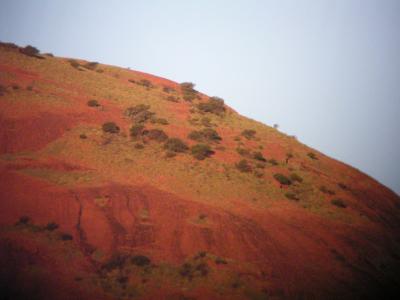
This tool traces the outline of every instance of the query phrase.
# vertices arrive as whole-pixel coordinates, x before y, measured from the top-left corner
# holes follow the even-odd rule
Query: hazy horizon
[[[400,142],[398,138],[400,105],[400,1],[251,1],[167,1],[121,1],[114,3],[103,1],[57,1],[43,0],[28,2],[19,0],[0,2],[0,40],[24,46],[30,44],[45,52],[60,56],[80,58],[133,69],[164,77],[178,82],[193,81],[197,89],[211,96],[215,95],[224,98],[227,104],[244,115],[270,125],[277,123],[282,131],[290,135],[296,135],[300,141],[334,158],[349,164],[370,175],[400,194],[400,170],[397,163],[400,159]]]

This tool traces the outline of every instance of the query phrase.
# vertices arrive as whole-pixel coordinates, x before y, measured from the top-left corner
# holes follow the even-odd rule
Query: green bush
[[[23,48],[19,48],[21,49],[19,50],[22,54],[33,57],[37,57],[40,53],[40,51],[36,48],[32,46],[29,45]]]
[[[336,199],[331,200],[331,204],[332,204],[340,208],[346,208],[347,206],[346,202],[342,199],[338,198],[334,198]]]
[[[259,161],[265,162],[267,161],[266,159],[261,152],[257,151],[259,152],[254,152],[253,154],[253,158]]]
[[[194,88],[195,85],[193,83],[189,82],[184,82],[180,84],[181,89],[183,98],[185,101],[189,101],[189,102],[193,101],[196,97],[198,93]]]
[[[249,140],[254,138],[256,133],[256,131],[252,129],[245,129],[247,130],[243,130],[241,133],[241,135],[245,137],[245,138]]]
[[[199,160],[203,160],[208,157],[209,157],[215,153],[213,150],[211,150],[210,146],[206,144],[197,144],[191,147],[191,153],[193,156],[194,157]]]
[[[99,107],[100,105],[98,101],[93,99],[91,101],[90,99],[87,103],[88,106],[91,107]]]
[[[131,262],[136,265],[141,267],[149,265],[151,262],[151,260],[147,257],[143,255],[136,255],[131,258]]]
[[[240,171],[246,173],[250,172],[252,171],[252,167],[247,160],[243,159],[241,160],[237,163],[236,164],[236,168]]]
[[[114,134],[119,132],[120,130],[120,128],[115,124],[117,123],[111,122],[107,122],[102,125],[102,127],[103,131],[108,133],[112,133]]]
[[[298,182],[301,183],[303,182],[303,178],[301,177],[296,173],[292,173],[290,176],[290,180],[294,182]]]
[[[335,192],[332,190],[331,190],[325,186],[323,185],[321,186],[319,187],[321,188],[319,188],[321,192],[329,195],[335,195]]]
[[[291,185],[292,183],[292,182],[289,178],[282,174],[278,173],[276,175],[275,173],[273,177],[281,184],[284,185]]]
[[[179,153],[186,152],[189,148],[181,139],[177,138],[169,138],[165,143],[164,145],[164,149],[171,152]]]
[[[136,123],[145,123],[146,121],[151,119],[156,114],[154,113],[149,111],[150,107],[149,105],[141,104],[135,106],[127,108],[125,111],[125,115],[129,117]]]
[[[220,98],[216,97],[211,97],[207,102],[203,102],[198,104],[197,107],[201,112],[208,113],[212,113],[218,115],[222,115],[225,111],[226,109],[224,104],[224,100]]]
[[[306,154],[308,155],[307,156],[312,159],[314,160],[318,160],[318,159],[315,153],[311,152],[310,152]]]
[[[150,140],[154,140],[159,142],[163,142],[167,140],[168,138],[168,136],[163,130],[159,129],[150,129],[146,134],[146,138],[147,136]]]

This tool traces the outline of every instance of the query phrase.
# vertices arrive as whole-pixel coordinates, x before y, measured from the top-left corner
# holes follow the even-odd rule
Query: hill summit
[[[7,299],[371,299],[381,298],[399,288],[400,246],[400,197],[370,177],[343,163],[328,157],[271,127],[242,116],[226,105],[222,98],[203,95],[191,82],[179,83],[144,73],[88,61],[55,57],[30,46],[24,48],[1,42],[0,47],[0,280],[1,293]]]

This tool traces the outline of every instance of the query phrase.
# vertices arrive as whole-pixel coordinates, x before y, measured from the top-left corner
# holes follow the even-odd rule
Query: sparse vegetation
[[[151,83],[152,82],[146,79],[142,79],[138,82],[136,82],[137,84],[142,86],[148,88],[148,89],[153,88],[153,84]]]
[[[131,262],[135,265],[142,267],[149,265],[151,262],[151,261],[147,256],[141,255],[136,255],[131,258]]]
[[[0,96],[3,96],[6,92],[7,91],[6,87],[5,87],[1,85],[0,86]]]
[[[180,100],[176,97],[171,95],[167,97],[166,100],[172,102],[178,103],[179,101]]]
[[[166,119],[162,118],[152,118],[151,121],[152,123],[157,124],[164,125],[168,125],[169,123]]]
[[[86,134],[81,134],[79,135],[80,139],[87,139],[87,138]]]
[[[338,198],[333,199],[331,200],[331,204],[336,206],[340,208],[346,208],[347,206],[346,202],[342,199]]]
[[[59,225],[58,224],[54,222],[52,222],[48,223],[45,227],[45,230],[52,231],[57,230],[55,229],[59,228]]]
[[[197,144],[191,147],[191,152],[192,156],[199,160],[203,160],[208,157],[209,157],[215,153],[210,147],[209,145],[205,144]]]
[[[258,151],[253,153],[253,158],[259,161],[265,162],[267,161],[266,159],[261,152]]]
[[[36,48],[30,45],[27,46],[23,48],[19,48],[21,49],[19,51],[23,54],[32,57],[38,57],[40,53],[40,51]]]
[[[92,99],[88,101],[87,104],[89,107],[99,107],[100,105],[98,101],[93,99]]]
[[[168,138],[167,134],[162,130],[160,129],[152,129],[148,131],[147,131],[145,135],[147,137],[151,140],[153,140],[159,142],[163,142],[167,140]]]
[[[343,190],[348,190],[349,188],[347,185],[341,182],[337,184],[339,185],[338,186]]]
[[[181,139],[177,138],[169,138],[165,143],[164,145],[164,149],[171,152],[179,153],[186,152],[189,148]]]
[[[318,159],[315,153],[311,152],[309,152],[308,154],[307,152],[307,156],[311,159],[314,160],[318,160]]]
[[[236,168],[241,172],[247,173],[252,171],[252,167],[247,160],[243,159],[241,160],[236,164]]]
[[[107,122],[102,125],[102,127],[103,131],[109,133],[115,134],[119,132],[120,130],[120,129],[117,125],[116,123],[112,122]]]
[[[276,166],[278,165],[278,163],[276,159],[269,159],[268,161],[271,165]]]
[[[205,128],[205,129],[198,131],[195,130],[189,133],[188,138],[200,142],[218,142],[222,139],[214,129],[209,128]]]
[[[73,236],[72,235],[67,233],[64,233],[60,235],[61,239],[61,240],[65,241],[69,241],[73,240]]]
[[[246,129],[241,132],[241,135],[245,137],[246,139],[251,140],[249,139],[254,139],[255,137],[256,131],[252,129]]]
[[[280,184],[285,185],[291,185],[292,183],[292,182],[289,178],[284,175],[280,173],[277,173],[273,176]]]
[[[31,219],[27,216],[21,216],[19,220],[16,223],[16,225],[26,225],[30,223],[31,221]]]
[[[163,88],[163,92],[168,93],[174,92],[176,90],[173,88],[168,86],[164,86]]]
[[[131,137],[135,138],[136,139],[142,136],[145,127],[143,125],[139,124],[134,124],[130,129],[130,133]]]
[[[330,195],[335,195],[335,192],[332,190],[323,185],[321,186],[320,186],[319,190],[323,193]]]
[[[80,65],[79,62],[73,59],[72,59],[68,60],[68,61],[72,67],[78,70],[79,70]]]
[[[189,102],[193,101],[196,97],[198,93],[194,88],[195,85],[193,83],[189,82],[184,82],[180,84],[181,89],[183,98],[185,101],[189,101]]]
[[[83,65],[83,67],[89,70],[93,70],[93,71],[97,68],[98,64],[98,62],[87,62],[87,63]]]
[[[125,115],[129,117],[136,123],[145,123],[146,121],[151,119],[155,114],[155,113],[149,111],[150,107],[149,105],[141,104],[135,106],[127,108],[125,111]]]
[[[289,177],[292,182],[296,182],[301,183],[303,182],[303,178],[296,173],[291,173]]]
[[[295,193],[291,192],[287,192],[286,194],[285,192],[285,197],[289,199],[290,200],[299,201],[299,199],[297,195]]]
[[[211,97],[207,102],[203,102],[198,104],[197,107],[201,112],[206,113],[212,113],[220,116],[221,115],[225,112],[226,109],[224,104],[224,100],[218,97]]]
[[[134,146],[135,149],[140,149],[138,150],[143,149],[144,149],[144,145],[141,143],[136,143]]]

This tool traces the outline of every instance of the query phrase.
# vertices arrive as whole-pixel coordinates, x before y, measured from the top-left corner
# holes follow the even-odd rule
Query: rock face
[[[361,172],[330,158],[267,126],[241,116],[224,104],[222,99],[201,94],[190,84],[183,85],[144,73],[104,65],[47,56],[28,56],[8,44],[0,44],[0,274],[0,290],[5,299],[325,299],[377,299],[398,291],[400,260],[400,199],[396,194]],[[136,119],[126,115],[127,110],[142,117]],[[107,122],[119,130],[108,130]]]

